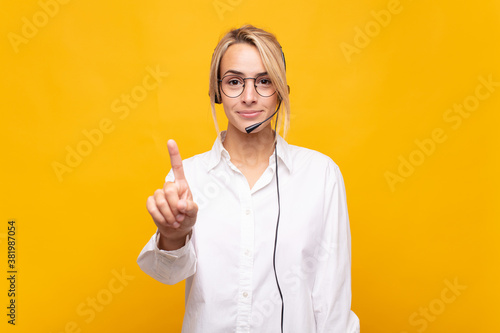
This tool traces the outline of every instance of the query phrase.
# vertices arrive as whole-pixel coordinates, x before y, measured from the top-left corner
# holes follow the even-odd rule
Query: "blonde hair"
[[[230,45],[244,43],[255,46],[260,54],[262,61],[267,72],[276,89],[278,96],[278,104],[281,100],[281,106],[277,117],[282,120],[277,124],[277,133],[279,133],[283,123],[283,137],[286,137],[289,126],[290,114],[289,88],[287,84],[285,66],[283,53],[279,43],[274,35],[251,25],[245,25],[240,28],[231,30],[219,41],[214,51],[211,62],[210,70],[209,93],[212,113],[217,133],[220,133],[216,116],[215,103],[216,98],[221,101],[221,93],[219,88],[220,70],[221,59]]]

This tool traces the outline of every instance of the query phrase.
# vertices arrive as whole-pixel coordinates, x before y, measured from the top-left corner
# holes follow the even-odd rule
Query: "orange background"
[[[16,326],[7,324],[8,280],[0,279],[1,332],[180,332],[184,307],[184,285],[166,286],[143,274],[135,260],[155,228],[145,208],[146,198],[161,186],[170,166],[166,144],[169,137],[177,140],[184,158],[210,149],[215,138],[208,97],[208,72],[211,55],[219,38],[230,28],[250,23],[275,33],[284,48],[291,91],[292,116],[288,142],[329,154],[340,167],[345,179],[352,232],[352,257],[353,309],[360,319],[362,333],[499,332],[499,189],[500,25],[500,1],[471,1],[271,1],[252,0],[162,1],[28,1],[3,1],[0,12],[1,124],[0,138],[2,143],[0,225],[0,270],[7,277],[7,221],[15,219],[17,227]]]

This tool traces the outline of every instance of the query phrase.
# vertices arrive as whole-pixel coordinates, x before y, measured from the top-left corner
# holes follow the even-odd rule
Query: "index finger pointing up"
[[[185,180],[185,178],[182,161],[177,144],[174,140],[170,139],[167,143],[168,150],[170,156],[171,164],[174,174],[176,180]]]

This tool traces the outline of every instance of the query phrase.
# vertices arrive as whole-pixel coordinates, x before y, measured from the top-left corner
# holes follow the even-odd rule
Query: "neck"
[[[272,154],[274,150],[274,132],[272,129],[270,124],[256,132],[254,132],[247,134],[228,124],[228,126],[223,144],[225,148],[229,153],[233,162],[238,162],[236,163],[249,166],[261,163],[268,164],[269,158]]]

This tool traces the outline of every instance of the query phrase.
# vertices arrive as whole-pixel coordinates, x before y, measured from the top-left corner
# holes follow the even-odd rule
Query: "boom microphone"
[[[247,133],[248,134],[255,130],[257,128],[264,123],[273,117],[278,111],[280,107],[281,103],[281,101],[280,101],[278,106],[275,112],[269,117],[263,121],[249,126],[245,128],[245,130]]]

